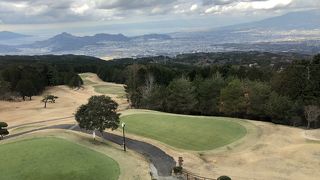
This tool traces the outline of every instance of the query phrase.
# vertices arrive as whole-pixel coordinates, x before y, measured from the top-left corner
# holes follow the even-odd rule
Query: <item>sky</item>
[[[320,0],[0,0],[0,31],[11,31],[34,35],[51,35],[63,32],[68,32],[80,35],[88,35],[96,33],[122,33],[128,35],[134,35],[150,33],[165,33],[183,31],[188,31],[205,30],[217,27],[260,20],[269,17],[281,15],[289,12],[313,9],[320,9]]]

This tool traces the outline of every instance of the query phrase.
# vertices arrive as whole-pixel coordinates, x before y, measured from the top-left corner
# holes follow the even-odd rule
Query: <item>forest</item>
[[[65,84],[74,87],[81,86],[82,82],[77,73],[89,72],[96,73],[104,81],[120,83],[125,84],[128,100],[132,108],[141,108],[183,114],[211,116],[222,116],[244,118],[295,126],[305,125],[317,128],[319,119],[311,118],[310,113],[319,113],[320,97],[320,55],[309,57],[301,55],[277,55],[277,62],[274,54],[251,52],[236,53],[201,54],[180,55],[176,57],[166,57],[162,56],[141,58],[129,58],[106,61],[91,57],[70,55],[56,56],[6,56],[0,57],[1,85],[0,92],[2,96],[7,93],[19,95],[24,98],[41,93],[45,87]],[[205,59],[209,63],[199,63]],[[220,63],[227,58],[227,63]]]
[[[76,56],[69,56],[71,57],[63,56],[59,57],[53,56],[4,56],[0,58],[0,100],[16,100],[20,97],[25,101],[27,96],[31,100],[32,96],[41,94],[45,89],[48,86],[67,85],[72,88],[79,88],[83,84],[82,80],[72,66],[65,66],[65,64],[60,64],[59,61],[68,61],[69,63],[76,64],[72,62]]]

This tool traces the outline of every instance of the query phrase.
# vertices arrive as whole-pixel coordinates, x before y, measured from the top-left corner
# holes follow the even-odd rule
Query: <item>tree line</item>
[[[234,66],[215,66],[196,67],[188,69],[170,68],[162,65],[138,64],[129,65],[126,70],[127,79],[125,83],[126,87],[127,96],[132,107],[137,108],[144,108],[168,112],[184,114],[207,115],[223,116],[245,118],[266,121],[270,121],[274,123],[297,126],[312,123],[316,124],[319,119],[319,113],[314,119],[309,115],[311,111],[316,114],[320,104],[320,55],[316,55],[312,61],[295,61],[286,68],[275,69],[254,67]]]
[[[37,94],[43,91],[44,87],[64,84],[72,86],[76,86],[82,83],[78,73],[90,72],[95,73],[104,81],[119,83],[125,84],[128,100],[132,108],[144,108],[161,111],[185,114],[226,116],[246,118],[296,126],[300,125],[315,124],[318,120],[320,89],[320,54],[311,59],[287,61],[269,61],[274,55],[265,54],[262,60],[260,53],[249,52],[250,60],[245,62],[246,52],[230,54],[218,54],[218,62],[222,61],[224,57],[228,56],[228,63],[220,64],[215,64],[215,55],[210,54],[190,55],[185,55],[171,58],[162,56],[139,58],[128,58],[106,61],[91,57],[70,55],[56,56],[6,56],[0,57],[0,90],[2,95],[5,91],[23,93],[20,88],[36,91],[30,94]],[[204,62],[205,60],[213,63],[197,65],[197,61]],[[235,60],[236,64],[232,64],[235,57],[242,60]],[[254,59],[255,54],[260,58]],[[29,93],[24,93],[27,98]],[[22,88],[28,86],[32,88]],[[279,55],[280,60],[283,57]]]
[[[38,95],[42,93],[44,89],[48,86],[67,85],[72,88],[80,87],[83,83],[78,73],[74,71],[74,68],[70,67],[60,66],[57,64],[52,64],[44,62],[26,61],[20,61],[19,62],[13,61],[9,63],[5,66],[1,66],[0,73],[0,99],[5,100],[14,100],[20,97],[24,100],[27,98],[31,100],[32,96]]]

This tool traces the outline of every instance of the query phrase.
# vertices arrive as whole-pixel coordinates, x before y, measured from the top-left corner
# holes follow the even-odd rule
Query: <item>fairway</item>
[[[108,180],[117,180],[120,173],[119,165],[112,159],[102,154],[76,144],[57,138],[34,138],[36,139],[25,140],[7,144],[2,144],[0,147],[0,167],[1,171],[0,176],[0,180],[14,180],[18,179],[31,180],[68,180],[72,179],[83,180],[93,179],[97,180],[101,179]]]
[[[126,115],[120,119],[126,123],[126,130],[131,133],[149,138],[154,139],[174,147],[187,150],[200,151],[210,150],[227,145],[245,136],[247,131],[246,128],[238,123],[234,122],[227,118],[213,117],[198,117],[174,115],[162,113],[154,114],[141,113],[141,114]]]
[[[120,86],[110,85],[96,85],[98,86],[93,86],[95,91],[101,94],[112,94],[120,96],[124,96],[125,94],[125,92],[124,87]]]

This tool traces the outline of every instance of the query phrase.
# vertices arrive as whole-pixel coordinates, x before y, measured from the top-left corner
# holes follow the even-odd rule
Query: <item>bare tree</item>
[[[148,73],[146,77],[145,84],[145,85],[142,90],[142,102],[145,102],[143,103],[146,108],[151,108],[147,106],[149,106],[149,102],[152,95],[152,91],[154,90],[155,83],[154,76],[152,74]]]
[[[314,105],[307,105],[309,106],[305,106],[304,111],[306,119],[308,122],[307,128],[309,129],[310,127],[311,122],[317,122],[318,120],[319,115],[320,117],[320,108],[318,106]]]
[[[145,94],[149,94],[147,95],[151,94],[152,89],[153,90],[155,82],[154,77],[152,74],[148,73],[145,83],[144,95]]]

